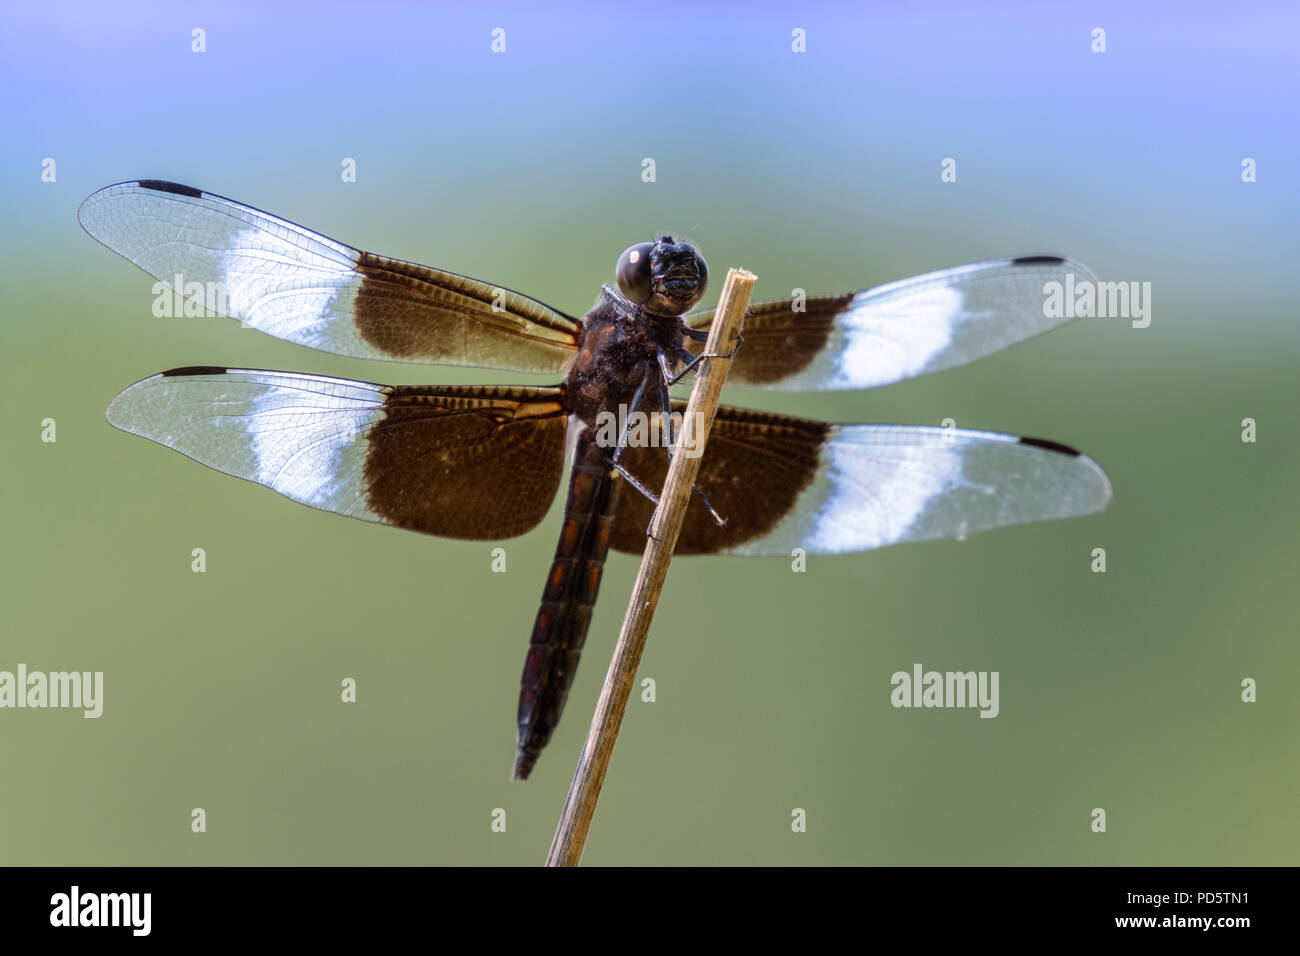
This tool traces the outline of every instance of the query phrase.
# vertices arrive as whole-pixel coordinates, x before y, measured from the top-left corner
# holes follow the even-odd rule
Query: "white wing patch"
[[[1071,317],[1046,315],[1049,296],[1043,289],[1050,282],[1064,282],[1070,273],[1076,281],[1096,279],[1087,267],[1068,259],[1042,257],[1028,260],[993,260],[925,274],[858,292],[835,318],[827,341],[816,357],[801,372],[761,387],[783,390],[850,390],[882,386],[928,373],[966,364],[1069,322]]]
[[[353,319],[355,299],[364,277],[355,271],[361,252],[295,224],[209,193],[192,195],[125,183],[104,188],[88,197],[79,209],[79,221],[90,235],[167,285],[201,283],[204,305],[225,302],[218,311],[275,337],[331,352],[367,358],[389,358],[360,337]]]
[[[934,360],[951,346],[956,328],[967,316],[963,309],[964,296],[960,289],[948,285],[925,283],[884,297],[877,291],[859,292],[842,315],[837,332],[843,343],[834,370],[827,378],[825,388],[835,390],[873,387],[923,374]],[[906,321],[906,335],[902,334],[897,322]]]
[[[322,253],[307,244],[301,246],[277,236],[261,228],[250,227],[221,240],[229,244],[215,268],[226,294],[227,314],[267,334],[324,351],[352,355],[368,352],[375,358],[387,357],[361,339],[352,317],[363,277],[353,269],[356,260],[346,261]]]

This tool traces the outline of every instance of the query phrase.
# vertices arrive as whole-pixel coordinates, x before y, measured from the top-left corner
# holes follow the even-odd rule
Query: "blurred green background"
[[[442,541],[318,513],[110,428],[102,412],[118,389],[160,369],[196,363],[278,368],[395,383],[530,382],[525,375],[348,361],[276,341],[225,319],[153,319],[149,278],[81,232],[75,209],[92,190],[131,177],[171,178],[240,199],[365,248],[492,280],[580,315],[626,245],[662,229],[692,236],[719,277],[733,264],[759,274],[758,296],[842,291],[994,256],[1059,252],[1082,260],[1104,279],[1152,282],[1152,325],[1088,319],[968,367],[872,392],[810,396],[728,391],[730,403],[836,420],[963,425],[1047,437],[1085,449],[1109,471],[1116,497],[1104,515],[810,562],[804,575],[780,559],[691,559],[673,564],[641,673],[657,681],[657,702],[632,701],[584,858],[589,864],[1293,864],[1297,858],[1297,464],[1295,14],[1278,8],[1131,10],[1124,5],[964,7],[717,6],[680,16],[581,5],[463,10],[382,4],[334,14],[313,5],[224,5],[220,10],[56,4],[3,11],[4,100],[0,454],[0,670],[103,670],[104,717],[87,721],[76,711],[0,710],[0,861],[13,864],[538,864],[544,858],[621,620],[637,562],[614,556],[565,718],[528,784],[511,783],[517,679],[560,518],[507,543],[508,573],[490,573],[490,545]],[[1000,671],[1001,714],[891,708],[889,675],[918,661],[928,669]],[[339,702],[342,678],[358,680],[358,703]],[[1258,703],[1239,701],[1243,677],[1259,681]],[[1241,158],[1257,159],[1259,182],[1241,183]],[[1090,832],[1091,808],[1107,809],[1108,833]],[[358,182],[339,182],[343,157],[357,159]],[[957,159],[958,182],[940,183],[942,158]],[[1108,573],[1089,572],[1094,547],[1107,549]],[[191,808],[207,810],[207,833],[190,832]],[[207,549],[207,573],[190,572],[192,548]],[[1239,440],[1244,417],[1258,421],[1258,443]],[[206,29],[207,53],[190,52],[192,28]],[[808,53],[790,52],[792,29],[806,30]],[[790,831],[794,807],[807,809],[807,833]],[[39,440],[44,418],[57,419],[57,443]],[[506,53],[489,52],[494,27],[506,29]],[[657,182],[641,182],[642,158],[657,160]],[[1095,27],[1107,29],[1107,52],[1089,50]],[[57,161],[56,182],[40,181],[44,158]],[[507,811],[506,833],[491,831],[493,809]]]

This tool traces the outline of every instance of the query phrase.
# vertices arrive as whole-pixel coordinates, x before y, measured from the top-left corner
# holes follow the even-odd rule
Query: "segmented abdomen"
[[[586,635],[609,547],[612,521],[623,480],[610,474],[601,450],[588,429],[584,429],[576,446],[561,535],[540,604],[522,676],[518,712],[517,756],[514,771],[515,779],[526,779],[560,718]]]

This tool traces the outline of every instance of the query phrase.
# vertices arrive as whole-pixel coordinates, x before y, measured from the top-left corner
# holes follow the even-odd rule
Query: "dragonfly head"
[[[621,254],[615,270],[619,289],[630,301],[654,314],[669,316],[681,315],[698,302],[705,292],[708,274],[707,264],[697,249],[687,241],[674,241],[673,236],[665,235],[654,241],[631,246]]]

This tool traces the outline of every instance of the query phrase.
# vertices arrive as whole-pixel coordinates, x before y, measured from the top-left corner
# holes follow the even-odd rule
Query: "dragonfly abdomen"
[[[521,679],[518,713],[517,754],[513,777],[526,779],[560,718],[585,639],[610,543],[611,528],[622,480],[608,471],[603,451],[585,428],[576,447],[561,535],[543,593]]]

